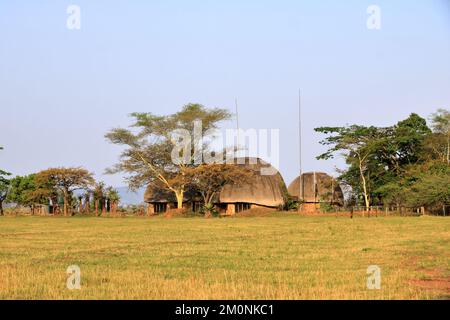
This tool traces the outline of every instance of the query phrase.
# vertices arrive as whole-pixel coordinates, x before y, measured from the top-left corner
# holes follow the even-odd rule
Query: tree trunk
[[[82,204],[83,198],[81,196],[78,198],[79,202],[79,212],[80,214],[83,213],[83,202]]]
[[[183,208],[183,204],[184,190],[179,190],[181,191],[176,191],[175,194],[177,202],[177,209],[181,209]]]
[[[99,200],[94,198],[94,207],[95,215],[98,216],[98,204]]]
[[[69,214],[69,206],[70,198],[68,194],[64,194],[64,216],[68,216]]]
[[[0,200],[0,216],[3,216],[4,215],[3,206],[3,200]]]
[[[368,197],[367,192],[366,181],[362,167],[362,163],[360,159],[359,164],[359,166],[361,178],[363,189],[365,203],[366,211],[369,211],[369,206],[370,206]]]
[[[113,214],[111,215],[115,215],[116,213],[116,205],[115,201],[110,201],[110,212]]]
[[[90,214],[90,197],[91,196],[87,195],[85,197],[85,212],[86,214]]]
[[[52,195],[50,198],[51,199],[52,207],[53,207],[52,210],[53,215],[57,215],[59,213],[58,198]]]
[[[106,216],[107,209],[106,206],[106,200],[107,202],[106,198],[103,198],[102,201],[102,215],[105,216]]]
[[[205,218],[209,218],[213,216],[212,210],[213,206],[212,207],[212,202],[214,194],[215,193],[211,194],[207,193],[203,198],[204,198],[204,206],[206,211],[205,212]]]

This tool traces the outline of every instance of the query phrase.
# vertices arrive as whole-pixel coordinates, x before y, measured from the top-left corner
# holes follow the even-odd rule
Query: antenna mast
[[[300,201],[302,201],[304,196],[302,172],[302,128],[301,107],[301,89],[299,89],[298,104],[298,113],[299,119],[298,117],[299,128],[299,132],[298,130],[299,136],[299,187],[299,205],[298,209],[300,213],[301,209]]]
[[[237,138],[236,153],[239,153],[240,149],[240,139],[239,122],[238,105],[238,101],[236,97],[235,100],[235,106],[236,118],[236,122]]]

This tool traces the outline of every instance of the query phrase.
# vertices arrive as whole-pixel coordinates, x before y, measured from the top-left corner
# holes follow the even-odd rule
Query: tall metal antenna
[[[240,139],[239,122],[238,105],[238,100],[239,99],[235,98],[235,104],[236,120],[237,138],[237,149],[236,151],[237,153],[240,148]]]
[[[298,110],[299,132],[298,130],[299,138],[298,136],[299,142],[299,201],[303,200],[304,195],[302,174],[302,124],[301,103],[301,89],[299,89],[298,104]],[[301,211],[301,205],[299,205],[298,210]]]

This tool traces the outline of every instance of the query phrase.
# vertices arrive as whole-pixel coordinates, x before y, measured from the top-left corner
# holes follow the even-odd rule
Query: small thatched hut
[[[215,201],[216,208],[222,213],[230,215],[244,211],[253,208],[271,208],[275,209],[284,205],[287,193],[287,189],[284,181],[280,173],[269,164],[258,158],[237,158],[234,165],[240,165],[254,171],[254,175],[251,177],[250,181],[246,181],[238,185],[226,185],[217,197]],[[170,209],[174,209],[177,207],[175,197],[173,193],[152,185],[147,187],[144,197],[144,201],[149,204],[149,214],[163,213]],[[190,190],[185,194],[183,207],[188,210],[199,211],[203,204],[200,197]],[[260,172],[264,167],[266,172],[273,172],[276,174],[270,175],[265,175]]]
[[[304,206],[307,210],[315,209],[319,208],[321,203],[327,203],[333,206],[342,206],[344,203],[344,198],[342,190],[338,182],[334,178],[323,172],[310,172],[302,174],[301,179],[298,177],[289,185],[288,189],[289,195],[295,199],[303,200]]]

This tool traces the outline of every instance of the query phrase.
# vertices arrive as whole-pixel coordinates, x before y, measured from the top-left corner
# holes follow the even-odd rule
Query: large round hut
[[[289,185],[288,190],[290,196],[295,199],[302,201],[304,211],[315,211],[320,208],[320,203],[326,203],[335,206],[342,206],[344,203],[344,198],[342,190],[338,182],[334,178],[323,172],[310,172],[302,174],[301,179],[298,177]]]
[[[258,158],[246,157],[248,158],[237,158],[234,165],[241,165],[255,172],[249,180],[237,185],[226,185],[220,193],[217,206],[228,214],[235,214],[253,208],[270,208],[275,209],[283,206],[285,202],[285,195],[287,195],[287,190],[286,185],[280,173],[270,164]]]

